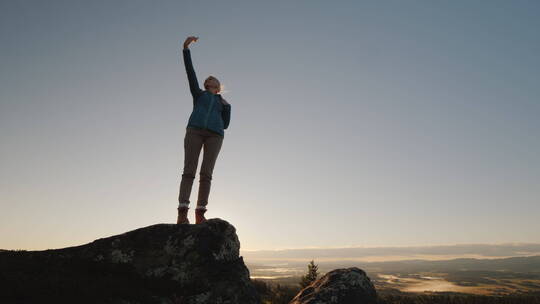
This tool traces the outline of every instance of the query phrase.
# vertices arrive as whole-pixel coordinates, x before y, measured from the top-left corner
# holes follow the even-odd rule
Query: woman
[[[187,213],[189,208],[191,188],[195,177],[200,151],[204,147],[203,159],[200,172],[198,199],[195,211],[196,219],[196,225],[206,221],[205,215],[211,184],[213,169],[224,138],[224,131],[228,126],[230,121],[231,105],[220,95],[221,85],[217,78],[210,76],[204,82],[204,91],[200,89],[192,63],[189,46],[193,42],[197,41],[199,37],[189,36],[185,41],[183,47],[183,56],[191,93],[193,97],[193,109],[188,122],[184,142],[184,165],[179,194],[179,202],[177,224],[189,224]]]

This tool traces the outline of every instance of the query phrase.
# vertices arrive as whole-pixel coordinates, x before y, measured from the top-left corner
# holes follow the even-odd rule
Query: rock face
[[[249,271],[239,253],[240,244],[234,227],[226,221],[216,218],[201,224],[158,224],[134,230],[118,235],[100,239],[84,245],[59,249],[38,251],[0,251],[0,303],[38,303],[52,302],[91,303],[180,303],[184,304],[201,303],[260,303],[260,298],[250,280]]]
[[[300,291],[289,304],[313,304],[317,303],[322,304],[355,304],[376,303],[377,299],[376,291],[371,281],[364,271],[356,267],[336,269],[329,272]]]

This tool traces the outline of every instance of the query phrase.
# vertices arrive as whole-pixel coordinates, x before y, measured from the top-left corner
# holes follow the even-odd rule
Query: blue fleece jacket
[[[189,48],[183,49],[183,55],[185,67],[189,83],[190,90],[193,97],[193,110],[190,116],[187,126],[196,128],[207,129],[224,137],[224,129],[228,128],[230,122],[231,108],[230,104],[225,105],[221,102],[222,96],[219,94],[214,94],[209,91],[200,89],[194,68],[192,62]]]

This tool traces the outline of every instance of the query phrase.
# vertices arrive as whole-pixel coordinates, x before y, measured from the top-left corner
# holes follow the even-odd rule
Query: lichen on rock
[[[20,251],[0,250],[1,285],[11,292],[0,296],[8,302],[14,299],[28,303],[43,302],[63,302],[70,299],[81,299],[93,303],[177,303],[179,298],[183,304],[206,303],[261,303],[260,297],[251,282],[248,270],[239,254],[240,245],[234,226],[224,220],[215,218],[201,224],[180,225],[172,224],[158,224],[133,230],[122,234],[96,240],[84,245],[52,250],[38,251]]]
[[[377,302],[377,294],[373,284],[365,272],[356,267],[336,269],[329,272],[300,291],[289,304],[314,304],[318,303],[333,304],[369,304]]]

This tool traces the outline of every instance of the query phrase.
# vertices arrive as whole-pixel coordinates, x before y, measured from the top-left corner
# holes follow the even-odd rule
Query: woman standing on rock
[[[197,168],[201,149],[204,147],[203,158],[200,173],[198,198],[195,212],[197,224],[207,221],[204,215],[207,209],[208,199],[210,191],[213,169],[224,139],[224,130],[229,126],[231,111],[231,105],[220,95],[221,85],[217,78],[209,75],[204,82],[204,91],[200,89],[192,63],[189,46],[193,42],[197,41],[199,37],[189,36],[185,41],[183,47],[183,57],[189,83],[190,90],[193,97],[193,110],[189,118],[184,139],[184,167],[179,192],[179,200],[177,224],[189,224],[187,213],[189,208],[191,191]]]

